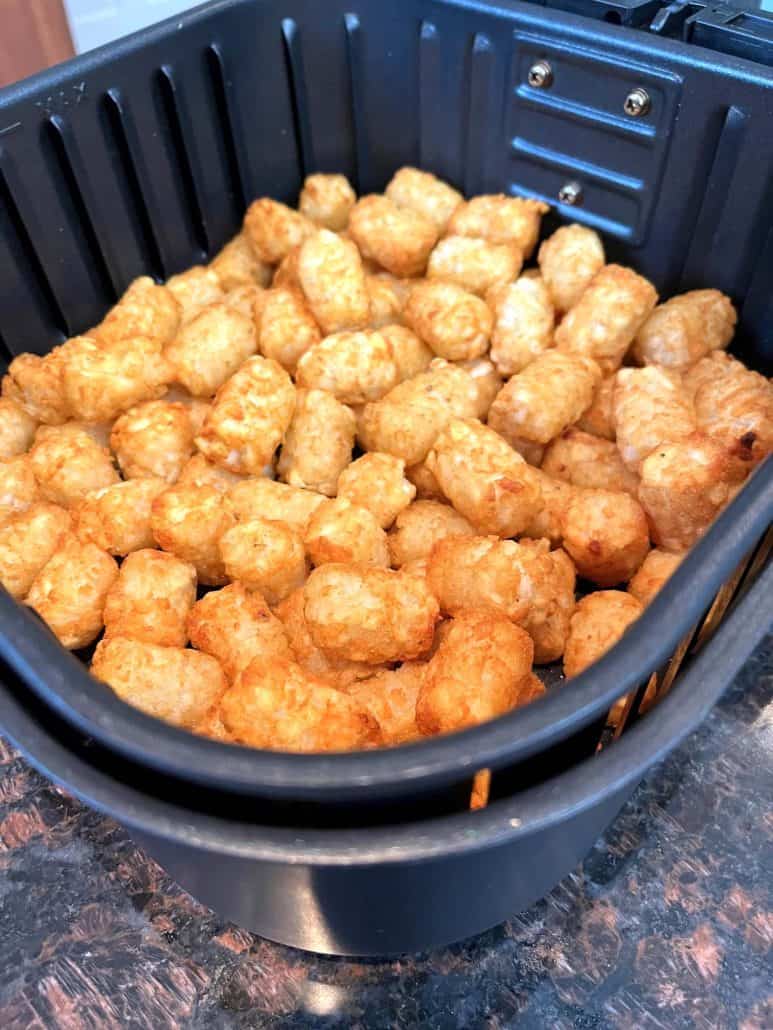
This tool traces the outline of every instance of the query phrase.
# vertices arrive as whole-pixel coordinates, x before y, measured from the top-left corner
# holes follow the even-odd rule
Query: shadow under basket
[[[504,191],[540,197],[556,206],[556,215],[602,229],[610,257],[641,269],[665,295],[705,284],[725,290],[740,310],[736,351],[753,368],[768,369],[773,353],[773,136],[768,129],[773,77],[766,67],[632,29],[511,0],[493,6],[444,0],[407,0],[399,5],[288,0],[280,7],[256,0],[221,0],[0,92],[0,343],[6,360],[27,349],[40,353],[96,323],[135,276],[150,273],[162,278],[209,259],[238,228],[248,200],[263,194],[294,202],[305,173],[344,171],[362,193],[382,189],[397,167],[409,163],[436,172],[468,194]],[[650,767],[697,725],[771,624],[773,463],[768,459],[701,540],[624,639],[597,664],[565,685],[549,670],[547,695],[525,708],[472,730],[395,749],[351,754],[293,755],[238,748],[192,737],[126,706],[56,642],[42,622],[0,590],[0,725],[43,773],[123,823],[175,879],[222,915],[275,940],[317,951],[364,955],[414,951],[456,940],[497,923],[540,897],[577,864]],[[636,88],[646,89],[651,104],[640,118],[626,115],[625,98]],[[536,59],[550,63],[551,89],[533,88],[528,73]],[[555,204],[568,180],[580,186],[581,205]]]

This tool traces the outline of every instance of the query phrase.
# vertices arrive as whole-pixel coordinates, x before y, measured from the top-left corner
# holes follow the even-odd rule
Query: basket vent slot
[[[301,174],[302,178],[314,171],[315,166],[305,74],[303,67],[300,33],[296,21],[290,18],[282,20],[281,28],[285,52],[287,76],[292,100],[293,118],[298,151],[300,156]]]
[[[365,79],[363,62],[361,25],[358,16],[353,13],[346,13],[344,17],[350,86],[351,112],[353,130],[355,165],[355,189],[360,194],[364,189],[364,184],[371,181],[368,163],[368,145],[363,97]]]
[[[246,208],[248,199],[246,193],[235,129],[235,124],[224,59],[221,51],[217,44],[212,44],[207,48],[205,58],[220,129],[222,133],[226,156],[227,173],[238,209],[242,213]]]
[[[484,190],[485,174],[486,137],[493,115],[493,107],[495,95],[493,77],[495,55],[491,40],[486,35],[479,33],[474,36],[470,54],[469,68],[468,103],[464,158],[464,192],[469,197]]]

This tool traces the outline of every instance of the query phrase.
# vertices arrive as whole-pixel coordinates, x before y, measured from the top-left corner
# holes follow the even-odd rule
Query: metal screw
[[[633,117],[641,117],[647,114],[650,109],[651,103],[649,95],[646,90],[640,87],[635,87],[626,97],[623,105],[625,113]]]
[[[581,185],[575,181],[570,181],[563,185],[558,193],[558,199],[560,203],[567,205],[575,206],[582,203],[583,195]]]
[[[553,73],[551,67],[547,61],[540,61],[531,66],[527,75],[528,84],[534,88],[549,88],[553,80]]]

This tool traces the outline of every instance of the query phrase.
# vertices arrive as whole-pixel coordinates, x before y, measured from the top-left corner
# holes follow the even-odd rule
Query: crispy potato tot
[[[62,426],[41,426],[36,434],[35,442],[29,453],[29,465],[38,483],[42,498],[66,508],[74,507],[92,491],[119,482],[119,477],[107,448],[100,446],[86,430],[76,423],[68,423]]]
[[[562,522],[563,546],[573,560],[580,575],[602,587],[611,587],[619,583],[628,581],[644,560],[650,545],[647,519],[639,502],[627,493],[600,489],[577,490],[570,501]]]
[[[181,310],[180,325],[181,329],[207,307],[218,304],[224,300],[225,292],[218,275],[215,269],[201,266],[194,266],[183,272],[170,278],[165,287],[176,298]]]
[[[296,752],[346,751],[380,745],[382,741],[378,723],[365,707],[324,681],[313,676],[295,662],[266,659],[261,656],[251,662],[224,696],[220,706],[224,724],[236,741],[253,747]]]
[[[211,408],[211,404],[209,400],[193,397],[189,392],[179,385],[172,385],[164,394],[162,400],[168,404],[181,404],[186,409],[195,435],[199,433]]]
[[[289,376],[279,364],[272,360],[257,356],[248,360],[219,390],[201,432],[194,440],[199,449],[208,459],[232,472],[259,476],[271,460],[291,422],[295,407],[295,388]]]
[[[0,583],[15,599],[20,600],[26,597],[36,577],[69,536],[71,529],[71,516],[66,510],[56,505],[40,502],[12,515],[4,522],[0,539]]]
[[[419,578],[426,582],[429,568],[429,557],[413,559],[402,566],[400,570],[406,575],[411,575]]]
[[[399,382],[398,368],[391,345],[381,332],[370,330],[357,332],[343,332],[330,335],[309,349],[299,360],[296,372],[297,385],[309,389],[326,390],[345,404],[362,404],[380,399]]]
[[[614,414],[614,394],[617,382],[617,375],[611,375],[603,378],[596,387],[593,400],[576,424],[578,429],[604,439],[614,441],[616,437]]]
[[[272,265],[260,261],[256,256],[248,238],[244,232],[239,232],[212,260],[209,267],[217,276],[221,289],[227,294],[246,286],[265,288],[269,286],[273,273]]]
[[[511,537],[522,533],[539,511],[541,495],[538,479],[533,470],[497,433],[473,419],[452,419],[441,431],[427,457],[427,465],[456,510],[468,520],[479,533]]]
[[[223,305],[230,309],[235,310],[246,318],[254,325],[257,333],[258,315],[262,311],[263,303],[263,295],[266,291],[253,284],[247,284],[230,291],[224,296]]]
[[[427,666],[420,662],[406,662],[397,669],[378,672],[372,678],[346,686],[345,693],[370,713],[379,725],[385,746],[396,746],[420,739],[421,735],[416,722],[416,705]]]
[[[684,553],[673,553],[656,548],[651,550],[638,570],[628,583],[628,593],[632,595],[645,607],[650,603],[674,572],[684,557]]]
[[[737,320],[737,314],[730,299],[717,289],[692,290],[674,297],[656,307],[637,333],[632,352],[638,362],[645,365],[655,364],[669,368],[683,370],[712,351],[725,348],[733,337]]]
[[[589,357],[597,361],[605,375],[618,369],[627,350],[639,330],[654,309],[658,296],[653,284],[629,268],[611,264],[600,270],[556,329],[555,342],[559,350]]]
[[[433,353],[417,335],[405,326],[392,324],[383,327],[379,332],[390,347],[397,370],[398,383],[407,380],[427,370],[433,359]]]
[[[424,460],[436,438],[452,417],[473,417],[479,405],[475,383],[464,370],[441,359],[435,359],[427,371],[397,385],[382,400],[365,405],[359,428],[359,439],[365,449],[393,454],[405,461],[407,467],[415,466]]]
[[[412,503],[398,515],[393,528],[388,537],[388,543],[393,566],[405,568],[408,564],[429,558],[435,543],[449,536],[475,536],[475,530],[469,522],[449,505],[430,500],[419,500]]]
[[[517,278],[522,266],[522,251],[515,245],[493,243],[485,239],[459,235],[452,235],[441,239],[430,255],[427,270],[427,278],[444,280],[455,283],[466,290],[482,297],[493,287],[512,282]]]
[[[75,650],[85,647],[95,640],[103,628],[103,612],[108,592],[118,576],[118,567],[114,559],[94,544],[78,542],[73,536],[61,543],[58,549],[35,577],[24,603],[35,611],[47,624],[65,648]]]
[[[516,246],[526,258],[530,257],[539,237],[542,216],[550,209],[545,203],[532,199],[499,194],[476,196],[457,207],[448,225],[448,235],[484,238],[496,244],[511,244]]]
[[[394,275],[404,279],[424,275],[430,254],[438,239],[438,231],[434,222],[423,214],[407,207],[399,207],[385,195],[368,195],[360,199],[350,213],[348,231],[364,257],[372,260]]]
[[[686,440],[658,447],[642,464],[639,500],[649,520],[653,542],[667,551],[683,551],[688,549],[701,537],[715,517],[734,496],[745,474],[723,445],[698,432]]]
[[[73,511],[75,533],[82,542],[91,542],[114,556],[124,557],[134,551],[154,547],[155,543],[151,530],[151,513],[153,501],[167,488],[167,484],[159,478],[141,478],[117,483],[89,493]]]
[[[318,508],[311,518],[304,541],[307,553],[315,566],[331,563],[353,563],[389,567],[389,557],[386,536],[377,519],[370,511],[341,497],[328,500]]]
[[[173,377],[173,371],[162,352],[162,344],[155,338],[134,336],[105,345],[99,340],[89,337],[80,337],[70,341],[62,372],[62,381],[66,407],[77,418],[87,422],[110,422],[124,411],[141,402],[161,398]]]
[[[370,302],[361,257],[356,245],[328,230],[323,229],[303,242],[298,257],[298,278],[312,314],[325,335],[366,328],[370,320]]]
[[[0,461],[0,525],[11,516],[25,511],[42,498],[29,456],[25,454]]]
[[[356,420],[351,410],[326,391],[298,389],[296,395],[296,408],[284,441],[277,467],[278,477],[289,485],[310,489],[331,497],[336,495],[339,476],[350,462],[355,439]]]
[[[617,446],[624,462],[633,472],[638,472],[644,459],[661,444],[680,442],[690,436],[696,430],[696,418],[693,405],[684,389],[679,374],[654,366],[639,369],[627,368],[618,371],[613,403]]]
[[[389,528],[398,516],[411,502],[416,494],[416,488],[405,477],[405,462],[389,454],[370,452],[359,458],[342,471],[338,480],[338,497],[371,512],[383,529]]]
[[[7,397],[0,397],[0,460],[5,460],[25,453],[31,445],[38,425],[37,420],[33,418],[15,401]]]
[[[191,727],[190,732],[203,737],[225,743],[237,743],[222,722],[219,700],[206,712],[206,714]]]
[[[625,465],[618,448],[613,442],[581,431],[575,427],[569,427],[548,446],[540,468],[555,479],[564,480],[576,486],[626,492],[636,496],[638,489],[638,476]]]
[[[300,535],[284,523],[264,518],[256,518],[239,522],[220,536],[219,547],[227,575],[230,579],[240,581],[247,589],[260,591],[270,605],[277,604],[293,590],[304,583],[307,569],[303,540]]]
[[[266,518],[284,523],[297,532],[304,536],[313,515],[326,499],[324,495],[297,487],[263,478],[251,478],[234,485],[228,493],[228,506],[238,521],[248,521],[255,518]]]
[[[140,277],[132,282],[122,297],[92,334],[103,344],[109,347],[116,343],[137,337],[148,338],[163,346],[173,338],[179,327],[182,314],[182,306],[169,287],[158,285],[149,277]]]
[[[272,288],[282,288],[300,291],[300,284],[298,270],[298,261],[303,243],[302,242],[291,248],[275,270],[271,284]]]
[[[220,664],[209,655],[178,647],[167,647],[120,637],[102,640],[95,651],[90,671],[93,676],[109,685],[120,699],[147,714],[183,729],[193,730],[213,708],[224,694],[227,685]]]
[[[12,360],[2,381],[2,399],[14,402],[35,422],[52,425],[62,424],[71,416],[64,390],[63,375],[65,361],[71,348],[66,344],[55,348],[43,357],[29,353],[21,354]]]
[[[593,230],[578,224],[570,224],[559,228],[540,246],[538,256],[540,272],[547,286],[557,313],[564,314],[576,305],[596,275],[605,265],[604,247],[600,236]]]
[[[201,309],[184,325],[175,339],[167,348],[165,354],[174,371],[174,378],[194,396],[209,398],[257,351],[258,343],[255,321],[226,303],[218,303]]]
[[[554,478],[536,469],[541,491],[542,499],[540,509],[524,532],[523,537],[535,539],[548,539],[553,546],[560,545],[563,537],[562,528],[562,521],[570,501],[576,492],[576,488],[568,482]]]
[[[184,647],[188,640],[187,619],[196,599],[196,571],[193,565],[165,552],[152,549],[142,549],[129,554],[121,565],[118,577],[107,594],[104,610],[105,638],[119,637],[171,647]]]
[[[405,470],[406,477],[416,488],[416,498],[422,500],[435,500],[445,503],[446,499],[434,475],[430,470],[425,460]]]
[[[525,615],[518,620],[518,624],[529,633],[534,645],[534,664],[548,664],[562,657],[568,636],[570,620],[575,607],[575,589],[576,573],[574,564],[568,554],[562,549],[550,550],[550,541],[543,539],[532,541],[522,539],[517,559],[524,586],[528,583],[531,594]]]
[[[416,705],[416,723],[424,735],[453,732],[490,720],[518,706],[521,689],[529,684],[533,654],[533,643],[525,630],[513,625],[507,617],[489,609],[463,611],[453,621],[447,634],[427,666]]]
[[[503,381],[492,362],[487,358],[483,357],[469,361],[457,362],[458,366],[466,371],[473,381],[476,390],[477,400],[475,415],[480,420],[485,421],[492,404],[503,385]]]
[[[387,273],[382,275],[366,275],[365,285],[368,294],[370,314],[367,327],[373,329],[380,329],[388,325],[399,324],[403,321],[403,311],[405,299],[402,292],[394,284],[405,281],[396,279]]]
[[[182,486],[178,484],[168,489],[153,501],[151,516],[151,530],[158,546],[194,566],[200,583],[204,585],[217,586],[225,584],[228,579],[218,544],[221,536],[234,525],[234,516],[222,493],[212,486]]]
[[[507,382],[493,402],[489,415],[489,426],[509,442],[520,439],[542,445],[548,443],[576,421],[591,403],[595,389],[601,378],[601,374],[595,362],[584,356],[550,350],[535,359],[522,371]]]
[[[494,287],[486,293],[486,301],[494,312],[495,320],[491,340],[491,359],[502,376],[508,377],[521,371],[533,360],[552,346],[555,323],[554,309],[548,288],[541,277],[522,276],[514,282]]]
[[[483,300],[454,283],[437,280],[425,280],[416,285],[411,291],[404,310],[404,316],[407,324],[438,356],[454,361],[469,360],[480,357],[487,352],[493,322],[491,311]]]
[[[236,484],[244,481],[245,477],[230,472],[211,462],[200,453],[195,453],[184,466],[176,483],[181,486],[204,486],[213,487],[222,493],[226,493]]]
[[[641,615],[643,608],[640,602],[629,594],[615,590],[603,590],[588,595],[579,602],[571,619],[570,630],[563,661],[565,675],[570,678],[578,675],[599,659],[618,642],[632,623]]]
[[[298,361],[307,351],[321,340],[322,336],[305,299],[299,289],[276,287],[266,291],[262,304],[262,310],[259,320],[259,348],[262,355],[276,361],[287,371],[294,375]]]
[[[233,583],[223,589],[210,592],[192,606],[187,619],[187,632],[194,647],[218,660],[229,682],[233,682],[254,658],[261,656],[268,660],[290,661],[294,657],[282,623],[271,611],[260,593],[248,591],[242,583]]]
[[[306,621],[315,644],[333,658],[373,663],[411,660],[423,654],[431,644],[439,613],[437,602],[422,580],[393,571],[369,566],[331,564],[321,566],[312,572],[304,588]]]
[[[175,483],[194,451],[194,432],[188,410],[181,403],[170,403],[162,400],[146,402],[131,409],[116,420],[110,438],[110,446],[126,479],[157,477],[170,484]]]
[[[385,189],[386,197],[399,207],[415,211],[433,222],[439,234],[445,233],[449,220],[457,207],[463,202],[463,197],[459,192],[433,174],[411,167],[406,166],[397,171]]]
[[[714,351],[682,372],[682,382],[685,390],[693,401],[700,388],[706,383],[715,381],[731,373],[734,366],[742,364],[726,352],[722,351]]]
[[[279,202],[269,198],[262,198],[253,202],[248,209],[244,221],[244,231],[259,261],[269,264],[275,265],[282,261],[292,249],[317,232],[319,228],[309,218]]]
[[[528,613],[531,583],[523,583],[520,558],[529,550],[516,542],[495,537],[467,536],[450,536],[437,542],[430,555],[427,581],[444,614],[455,616],[466,609],[487,608],[499,611],[516,623]]]
[[[695,394],[695,410],[699,428],[712,438],[726,447],[733,457],[748,468],[762,461],[773,449],[773,383],[762,375],[745,368],[741,362],[733,360],[723,365],[723,374],[709,379],[701,385]]]
[[[350,213],[356,202],[356,193],[346,177],[340,174],[327,174],[317,173],[307,177],[300,195],[299,206],[301,214],[319,226],[337,232],[346,228],[349,220]]]

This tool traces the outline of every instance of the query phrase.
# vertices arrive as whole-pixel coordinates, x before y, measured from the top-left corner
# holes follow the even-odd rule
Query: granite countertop
[[[45,782],[10,746],[0,744],[0,1026],[3,1030],[196,1027],[497,1028],[678,1028],[762,1030],[773,1026],[773,636],[748,663],[726,696],[697,733],[650,775],[582,865],[541,903],[477,938],[430,954],[382,962],[314,957],[267,942],[226,923],[185,894],[132,844],[124,830]]]

